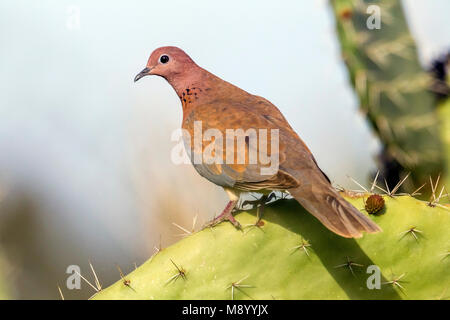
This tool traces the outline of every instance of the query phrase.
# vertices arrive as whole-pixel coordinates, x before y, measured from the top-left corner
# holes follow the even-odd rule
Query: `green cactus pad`
[[[450,207],[431,207],[425,202],[406,196],[393,198],[386,197],[386,214],[370,217],[383,229],[382,233],[365,235],[362,239],[347,239],[336,235],[326,229],[294,200],[279,200],[267,206],[264,212],[263,227],[244,227],[244,231],[238,231],[229,222],[197,232],[162,250],[134,271],[111,286],[96,294],[92,299],[343,299],[444,299],[450,296],[450,259],[447,255],[450,248]],[[371,265],[377,265],[381,271],[381,289],[368,289],[366,283],[369,275],[366,268]],[[254,210],[235,215],[243,226],[254,224],[256,219]],[[364,208],[364,197],[346,198],[360,209]]]

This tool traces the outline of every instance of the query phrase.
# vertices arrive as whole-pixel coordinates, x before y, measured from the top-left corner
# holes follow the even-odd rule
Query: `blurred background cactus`
[[[450,75],[450,52],[447,52],[433,61],[430,69],[430,73],[433,78],[431,89],[436,97],[438,105],[438,115],[442,122],[442,126],[441,129],[444,146],[444,150],[447,161],[447,169],[446,182],[447,190],[450,190],[450,174],[448,174],[450,167]]]
[[[445,117],[446,111],[441,111],[433,91],[445,97],[448,91],[440,82],[438,86],[430,74],[426,72],[419,62],[417,48],[408,26],[401,1],[393,0],[330,0],[336,21],[337,32],[341,46],[342,56],[347,66],[351,82],[359,99],[360,111],[365,115],[382,144],[382,148],[377,161],[382,177],[392,189],[407,172],[411,172],[411,179],[404,185],[404,189],[411,192],[429,180],[430,176],[435,178],[447,171],[450,160],[443,146],[448,147],[448,126],[444,122],[450,121]],[[442,71],[438,70],[437,74],[442,77]]]
[[[443,120],[442,130],[443,134],[442,133],[443,138],[447,161],[447,173],[445,183],[447,187],[447,192],[450,192],[450,176],[448,173],[450,169],[450,100],[448,97],[440,104],[439,109],[440,118]]]
[[[12,292],[13,288],[13,281],[11,281],[11,267],[2,252],[0,252],[0,300],[10,299],[14,296]]]

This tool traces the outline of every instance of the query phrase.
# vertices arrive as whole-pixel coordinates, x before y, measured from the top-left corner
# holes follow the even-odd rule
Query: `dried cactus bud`
[[[375,194],[371,195],[365,202],[365,207],[366,211],[370,214],[379,214],[382,209],[384,208],[385,202],[382,196]]]

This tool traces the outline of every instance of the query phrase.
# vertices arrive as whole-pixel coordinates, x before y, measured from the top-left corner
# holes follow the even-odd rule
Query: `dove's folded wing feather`
[[[304,169],[318,169],[316,164],[309,150],[303,142],[291,128],[279,111],[268,101],[254,95],[255,99],[241,103],[226,101],[197,106],[184,121],[183,128],[188,130],[192,138],[194,134],[194,120],[201,120],[202,132],[211,129],[219,130],[222,135],[222,140],[216,140],[216,137],[206,141],[202,139],[202,150],[196,150],[193,144],[193,139],[187,144],[187,148],[190,152],[191,159],[194,159],[196,151],[200,151],[203,160],[207,157],[220,157],[221,161],[204,161],[200,163],[193,163],[199,174],[216,184],[226,187],[232,187],[245,191],[276,190],[283,190],[298,187],[301,182],[296,175]],[[270,167],[271,163],[262,160],[260,156],[260,150],[269,158],[274,159],[278,162],[277,170],[271,174],[262,174],[262,169]],[[245,133],[244,143],[240,144],[238,138],[226,134],[227,129],[237,130],[242,129],[241,133]],[[271,129],[278,129],[278,148],[271,150]],[[250,136],[253,128],[258,136],[256,143],[252,143]],[[267,134],[266,139],[259,134],[259,129],[266,129]],[[253,151],[257,154],[256,163],[249,160]],[[267,145],[264,151],[260,149],[261,138]],[[231,149],[234,157],[227,159],[227,154]],[[239,162],[238,155],[243,157]],[[214,147],[210,144],[216,143]]]

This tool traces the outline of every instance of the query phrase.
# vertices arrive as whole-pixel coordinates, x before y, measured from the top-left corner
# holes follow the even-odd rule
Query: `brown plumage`
[[[226,143],[223,143],[224,150],[214,149],[213,156],[219,157],[217,151],[221,151],[223,161],[193,163],[195,168],[202,176],[225,189],[230,197],[230,201],[220,216],[213,221],[217,222],[227,219],[237,226],[239,225],[231,213],[239,198],[241,192],[260,192],[266,194],[272,190],[287,191],[307,210],[332,231],[344,237],[361,237],[363,232],[373,233],[381,230],[376,224],[340,196],[332,186],[325,174],[321,171],[309,149],[292,128],[278,109],[266,99],[251,94],[219,78],[195,64],[189,56],[177,47],[163,47],[157,49],[152,53],[144,70],[136,76],[135,81],[147,75],[156,75],[164,77],[175,90],[182,104],[183,110],[182,127],[194,138],[195,124],[200,122],[203,132],[209,129],[219,130],[227,141],[226,131],[232,129],[257,130],[258,139],[261,139],[258,129],[277,130],[279,147],[275,154],[271,149],[271,142],[268,136],[267,155],[276,157],[278,161],[278,170],[269,174],[262,174],[262,169],[271,166],[258,158],[256,163],[249,161],[249,155],[254,148],[259,152],[260,144],[252,145],[245,136],[245,150],[238,149],[238,143],[233,143],[234,161],[226,161]],[[187,148],[192,158],[200,152],[204,158],[205,151],[215,139],[209,141],[201,140],[201,149],[195,149],[193,140],[187,140]],[[243,153],[244,161],[238,162],[237,157]]]

